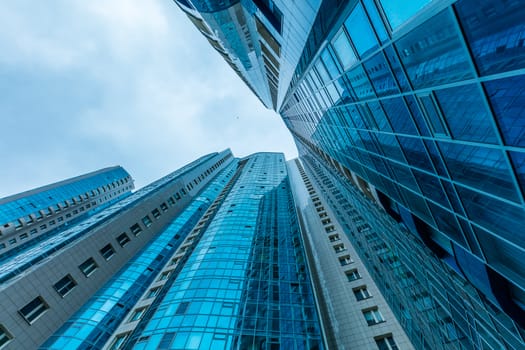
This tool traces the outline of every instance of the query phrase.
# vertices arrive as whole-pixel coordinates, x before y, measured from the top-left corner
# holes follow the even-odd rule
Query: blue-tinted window
[[[446,207],[450,207],[445,194],[438,177],[429,175],[425,173],[416,170],[412,170],[415,178],[422,193],[425,197],[429,198]]]
[[[359,2],[345,22],[345,26],[359,55],[363,58],[369,50],[377,46],[377,40],[361,4]]]
[[[368,104],[370,112],[371,112],[379,130],[384,131],[392,131],[392,130],[388,122],[388,120],[382,109],[381,105],[377,102],[369,102]]]
[[[353,89],[357,96],[358,100],[362,100],[375,97],[374,91],[368,78],[362,66],[360,65],[347,72],[347,77],[350,82]]]
[[[315,64],[315,68],[321,78],[321,79],[325,84],[329,82],[331,79],[324,65],[321,60],[317,60],[317,61]],[[320,85],[323,86],[324,84]]]
[[[468,56],[456,27],[455,19],[451,15],[449,11],[443,11],[397,41],[396,47],[402,62],[412,83],[415,88],[423,88],[466,79],[473,76],[472,70]]]
[[[430,159],[425,149],[422,141],[418,138],[398,136],[399,142],[403,150],[408,163],[413,166],[424,169],[431,172],[434,172]]]
[[[341,31],[340,33],[336,35],[336,36],[332,42],[332,45],[337,56],[344,70],[346,70],[356,63],[358,61],[353,49],[345,32]]]
[[[438,142],[440,148],[451,176],[455,180],[478,189],[512,200],[517,201],[518,197],[513,181],[502,151],[497,149],[444,142]]]
[[[509,154],[512,160],[513,165],[519,181],[523,193],[525,193],[525,153],[521,152],[509,152]]]
[[[435,167],[439,175],[447,177],[448,173],[444,165],[444,163],[440,154],[434,141],[426,140],[424,140],[424,142]]]
[[[485,142],[490,143],[497,143],[497,138],[486,107],[484,99],[481,94],[478,85],[474,84],[469,85],[439,90],[438,89],[435,93],[445,119],[453,138],[461,140]]]
[[[513,77],[491,81],[484,84],[491,104],[506,144],[514,146],[525,146],[525,74]]]
[[[387,46],[383,51],[388,60],[390,64],[397,81],[402,91],[406,92],[411,90],[411,87],[406,76],[401,64],[397,53],[392,46]]]
[[[379,134],[378,141],[382,144],[382,148],[386,156],[392,159],[405,163],[405,160],[398,142],[394,135],[386,134]]]
[[[522,208],[507,203],[474,191],[469,190],[461,186],[456,186],[469,218],[475,223],[492,231],[498,235],[508,240],[517,244],[522,247],[525,247],[525,235],[522,234],[522,228],[525,227],[525,213]],[[486,256],[488,251],[484,249]],[[481,238],[479,242],[483,245]]]
[[[337,78],[339,75],[339,71],[337,68],[336,64],[333,59],[328,49],[325,49],[321,54],[321,58],[331,77],[333,79]]]
[[[363,0],[364,6],[375,29],[376,33],[379,38],[381,42],[385,42],[389,38],[382,19],[381,18],[375,5],[373,0]]]
[[[468,247],[468,246],[464,237],[461,229],[456,219],[455,215],[448,211],[430,202],[427,203],[437,225],[439,230],[445,234],[448,238],[453,240],[458,243],[464,247]]]
[[[406,106],[403,99],[400,96],[395,98],[387,99],[382,100],[382,104],[384,108],[395,131],[395,132],[408,134],[417,135],[417,130]]]
[[[385,96],[400,92],[398,91],[397,85],[394,78],[384,57],[382,52],[380,52],[368,60],[366,62],[364,65],[367,72],[378,96]]]
[[[401,4],[399,0],[380,0],[381,5],[386,16],[393,31],[412,17],[418,12],[426,5],[432,1],[430,0],[417,0],[403,1]]]
[[[423,111],[429,126],[430,126],[434,136],[448,136],[449,132],[447,126],[444,121],[439,108],[432,93],[424,94],[418,95],[418,100],[419,98],[421,108]]]
[[[405,100],[410,111],[417,125],[419,132],[422,136],[430,136],[430,132],[424,117],[414,97],[410,95],[409,96],[405,96]]]
[[[456,9],[479,71],[481,75],[492,74],[521,68],[525,68],[525,7],[522,1],[467,0],[456,2]]]

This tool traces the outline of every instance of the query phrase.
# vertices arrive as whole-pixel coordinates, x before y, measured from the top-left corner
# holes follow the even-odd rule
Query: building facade
[[[405,2],[382,0],[339,1],[335,0],[286,2],[268,1],[237,1],[222,5],[257,6],[256,16],[267,8],[280,10],[283,27],[296,25],[302,9],[314,6],[315,17],[304,17],[306,26],[271,33],[281,47],[304,44],[299,59],[289,61],[295,68],[290,80],[281,81],[285,96],[274,105],[294,137],[303,157],[313,158],[340,176],[338,180],[361,189],[400,225],[405,226],[422,255],[418,259],[428,259],[431,266],[413,266],[415,274],[436,270],[462,282],[440,284],[452,298],[441,298],[439,305],[445,310],[469,310],[459,314],[447,312],[454,326],[428,317],[423,335],[438,326],[444,334],[464,330],[462,341],[434,340],[433,345],[454,348],[523,348],[525,311],[525,243],[522,229],[525,225],[524,197],[525,183],[524,115],[525,39],[525,7],[522,1],[425,0]],[[186,6],[200,13],[207,12],[195,1],[185,0]],[[222,42],[234,42],[241,34],[232,29]],[[412,325],[403,325],[414,344],[421,344],[414,332],[406,328]],[[399,259],[409,265],[415,261],[413,256],[400,254]],[[465,302],[462,293],[471,295],[482,302]],[[386,226],[376,230],[379,236],[389,236]],[[430,284],[429,293],[439,295],[436,285]],[[306,41],[302,36],[293,36],[297,31],[307,33]],[[504,333],[512,334],[509,341],[499,336]],[[390,305],[396,314],[396,307],[390,299]],[[473,315],[465,323],[465,314]]]
[[[282,154],[258,153],[242,159],[235,158],[228,150],[202,157],[169,175],[123,198],[77,223],[72,223],[56,234],[6,260],[0,268],[0,310],[0,349],[227,349],[325,349],[325,339],[294,203],[285,160]]]

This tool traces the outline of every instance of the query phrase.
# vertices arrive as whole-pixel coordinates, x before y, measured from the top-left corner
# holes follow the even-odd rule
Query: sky
[[[274,111],[267,110],[171,0],[58,0],[48,1],[19,0],[3,2],[0,11],[0,151],[0,198],[26,190],[113,165],[122,165],[135,180],[136,189],[142,187],[204,154],[231,148],[234,154],[241,157],[257,151],[283,151],[288,159],[296,157],[297,152],[291,136],[280,118]]]

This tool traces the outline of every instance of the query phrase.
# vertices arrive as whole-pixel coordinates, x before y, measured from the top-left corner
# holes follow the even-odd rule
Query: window
[[[334,242],[340,240],[340,236],[337,234],[336,234],[329,236],[329,238],[330,242]]]
[[[357,288],[352,289],[357,301],[360,301],[366,299],[371,298],[371,296],[366,286],[361,286]]]
[[[339,244],[334,246],[333,245],[334,250],[336,253],[340,253],[346,250],[345,246],[343,245],[345,244]]]
[[[54,288],[59,295],[63,297],[69,293],[77,284],[75,280],[74,280],[69,274],[64,277],[54,284]]]
[[[348,281],[354,281],[362,278],[357,269],[354,269],[350,270],[345,272],[345,273],[347,277]]]
[[[349,264],[353,262],[351,259],[352,258],[348,255],[346,255],[338,258],[341,266],[344,266]]]
[[[142,222],[146,227],[150,227],[152,224],[152,222],[149,216],[147,214],[146,216],[142,218]]]
[[[4,345],[8,343],[13,338],[5,329],[1,324],[0,327],[0,348]]]
[[[130,333],[122,333],[124,334],[119,334],[115,336],[115,338],[111,344],[109,348],[109,350],[117,350],[121,348],[125,341],[128,337]]]
[[[160,281],[168,279],[171,274],[172,271],[165,271],[167,272],[163,272],[160,276],[158,280]]]
[[[143,308],[136,309],[133,313],[129,320],[129,322],[131,322],[136,321],[141,319],[145,312],[147,308],[148,307],[141,307]]]
[[[130,231],[136,236],[138,236],[142,231],[141,227],[137,223],[135,224],[130,227]]]
[[[379,349],[380,350],[399,350],[399,349],[393,338],[394,337],[390,334],[375,338],[376,343]]]
[[[168,207],[166,203],[161,203],[160,207],[163,212],[166,212],[168,209]]]
[[[157,288],[150,289],[146,297],[147,298],[152,298],[157,296],[160,292],[161,287],[155,287]]]
[[[374,308],[366,310],[362,310],[363,314],[368,325],[371,326],[385,321],[382,315],[379,311],[377,307]]]
[[[87,277],[89,277],[98,267],[98,266],[93,258],[90,258],[88,259],[80,265],[78,266],[82,273]]]
[[[126,233],[123,233],[116,238],[116,239],[120,246],[123,247],[130,242],[130,238],[128,237]]]
[[[111,244],[107,244],[107,245],[103,247],[100,251],[100,253],[106,261],[112,258],[113,255],[115,255],[115,251]]]
[[[188,302],[181,302],[176,311],[176,315],[181,315],[185,314],[188,308],[190,303]]]
[[[152,212],[152,214],[154,217],[155,218],[159,218],[161,215],[160,211],[158,209],[154,209]]]
[[[31,324],[46,311],[49,307],[45,302],[42,297],[38,296],[26,305],[21,309],[19,311],[20,315],[30,324]]]

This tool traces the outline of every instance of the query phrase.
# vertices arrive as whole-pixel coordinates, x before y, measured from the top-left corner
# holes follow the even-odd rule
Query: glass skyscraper
[[[274,109],[279,112],[296,140],[302,159],[318,163],[317,168],[335,174],[341,185],[358,189],[392,218],[402,232],[408,232],[415,248],[407,251],[404,241],[391,241],[389,225],[378,227],[375,233],[392,249],[406,250],[397,257],[407,266],[412,265],[408,278],[432,272],[458,281],[427,284],[426,291],[439,307],[436,315],[420,320],[448,335],[428,346],[448,348],[501,348],[516,349],[524,347],[525,291],[524,191],[525,187],[524,144],[525,4],[521,1],[426,0],[401,2],[385,0],[338,1],[334,0],[293,2],[273,0],[221,2],[221,8],[203,6],[217,1],[176,1],[191,18],[199,18],[201,27],[220,34],[229,60],[238,56],[229,43],[252,43],[252,55],[277,77],[279,95]],[[215,17],[223,18],[232,8],[242,8],[252,18],[246,21],[246,30],[216,24]],[[386,285],[382,274],[371,271],[385,295],[392,293],[393,283],[402,284],[399,275]],[[428,345],[418,339],[434,328],[414,332],[414,323],[404,325],[414,344]],[[408,320],[410,316],[391,298],[390,303],[397,316]],[[273,80],[270,74],[266,83],[249,85],[259,96]],[[300,57],[278,55],[290,47],[300,47]],[[315,12],[315,16],[302,16],[301,11],[308,8]],[[251,22],[265,30],[251,31]],[[427,259],[431,267],[415,263]],[[294,66],[292,75],[287,75],[289,65]],[[421,255],[409,255],[409,251],[421,251]],[[350,214],[341,212],[342,220]],[[436,333],[427,339],[440,338]]]

